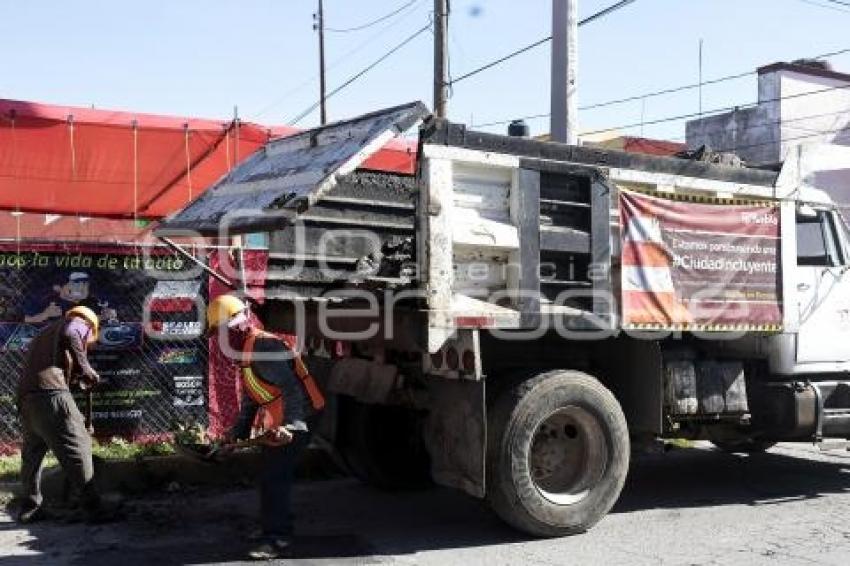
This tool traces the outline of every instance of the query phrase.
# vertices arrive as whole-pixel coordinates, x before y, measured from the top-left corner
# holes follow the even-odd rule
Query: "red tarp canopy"
[[[157,219],[179,209],[273,137],[286,135],[297,130],[287,127],[267,127],[245,122],[239,123],[39,104],[19,101],[0,100],[0,210],[124,219],[133,218]],[[363,167],[413,174],[415,160],[415,144],[395,140],[365,163]]]

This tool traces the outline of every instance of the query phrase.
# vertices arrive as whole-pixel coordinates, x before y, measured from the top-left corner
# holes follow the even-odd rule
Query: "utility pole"
[[[448,0],[434,0],[434,63],[433,67],[434,77],[434,85],[433,110],[435,117],[446,118],[446,102],[448,95],[447,73],[448,67]]]
[[[318,12],[313,14],[314,22],[313,29],[318,31],[319,41],[319,56],[320,78],[320,119],[321,125],[327,124],[326,99],[325,59],[324,38],[324,31],[323,0],[318,0]]]
[[[576,88],[577,84],[577,62],[578,0],[552,0],[552,24],[550,136],[552,140],[573,145],[578,144],[577,127],[577,116],[578,108]]]

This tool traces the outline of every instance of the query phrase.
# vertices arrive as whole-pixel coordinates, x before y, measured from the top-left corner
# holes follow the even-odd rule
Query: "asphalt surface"
[[[812,446],[787,444],[753,457],[730,455],[706,448],[674,450],[665,454],[636,457],[624,492],[613,512],[587,534],[552,540],[531,540],[509,529],[491,514],[485,504],[455,491],[437,488],[414,493],[392,494],[377,492],[347,479],[300,484],[295,492],[300,531],[295,558],[277,562],[295,565],[413,564],[440,565],[542,564],[546,565],[749,564],[850,564],[850,452],[821,452]],[[98,526],[51,521],[24,528],[0,514],[0,566],[15,564],[88,565],[240,564],[248,545],[243,536],[252,529],[256,497],[251,489],[179,491],[128,501],[129,518],[119,524]]]

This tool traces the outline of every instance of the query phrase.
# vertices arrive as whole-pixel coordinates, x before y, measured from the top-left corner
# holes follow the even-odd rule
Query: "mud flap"
[[[451,380],[435,377],[428,381],[431,411],[426,421],[423,435],[431,460],[431,472],[433,480],[440,485],[460,489],[473,496],[483,498],[485,494],[486,437],[485,381]]]

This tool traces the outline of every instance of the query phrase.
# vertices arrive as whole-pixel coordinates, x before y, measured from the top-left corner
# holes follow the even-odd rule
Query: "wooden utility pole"
[[[318,12],[314,16],[314,30],[318,30],[319,44],[320,89],[320,121],[323,126],[327,123],[326,100],[325,56],[324,41],[324,31],[323,0],[318,0]]]
[[[577,96],[576,92],[577,70],[577,40],[578,22],[577,18],[578,0],[552,0],[552,39],[550,132],[552,140],[573,145],[578,144],[577,127]]]
[[[448,47],[447,43],[448,37],[448,0],[434,0],[434,63],[433,67],[434,79],[433,111],[435,116],[442,118],[446,118],[446,102],[448,95]]]

